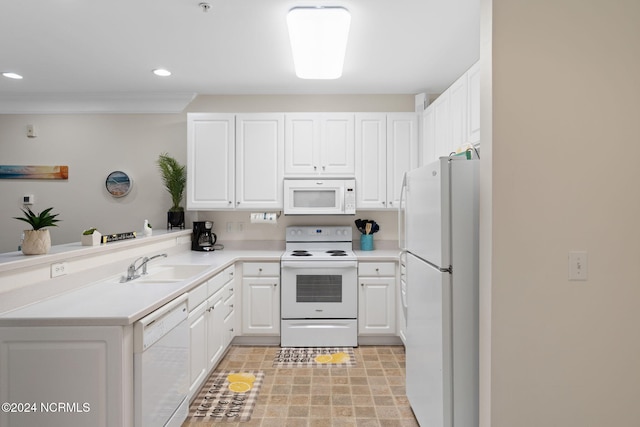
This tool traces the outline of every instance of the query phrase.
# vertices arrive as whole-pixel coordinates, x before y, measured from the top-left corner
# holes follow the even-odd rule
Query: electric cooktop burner
[[[329,256],[347,256],[347,253],[343,250],[328,250],[330,251],[325,251],[331,255]]]
[[[293,256],[312,256],[312,254],[305,250],[295,250],[290,254]]]

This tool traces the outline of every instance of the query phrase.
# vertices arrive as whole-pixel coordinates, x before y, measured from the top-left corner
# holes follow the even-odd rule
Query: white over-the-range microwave
[[[318,178],[314,179],[284,179],[284,215],[354,215],[356,207],[355,179],[329,179]]]

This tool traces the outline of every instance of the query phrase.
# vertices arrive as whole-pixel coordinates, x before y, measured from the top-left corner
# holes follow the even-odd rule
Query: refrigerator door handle
[[[406,240],[405,236],[406,228],[406,221],[404,215],[404,202],[403,204],[404,197],[403,197],[407,188],[407,171],[403,175],[399,202],[398,207],[398,239],[400,248],[404,253],[407,250],[406,245]]]

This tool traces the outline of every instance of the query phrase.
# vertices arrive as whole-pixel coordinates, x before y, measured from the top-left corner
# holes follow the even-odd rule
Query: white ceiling
[[[408,94],[441,92],[479,58],[479,0],[142,0],[11,0],[0,3],[0,72],[11,71],[25,76],[22,80],[0,79],[0,112],[113,111],[181,111],[196,94]],[[293,6],[340,5],[351,11],[352,20],[343,76],[336,80],[302,80],[295,76],[286,27],[286,14]],[[156,68],[167,68],[174,74],[167,78],[156,77],[150,71]],[[206,14],[199,5],[203,1],[211,5]]]

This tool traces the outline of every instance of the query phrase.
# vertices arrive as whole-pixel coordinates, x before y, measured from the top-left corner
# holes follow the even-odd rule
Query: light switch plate
[[[587,271],[588,264],[586,251],[570,251],[569,254],[569,280],[574,281],[587,281]]]

